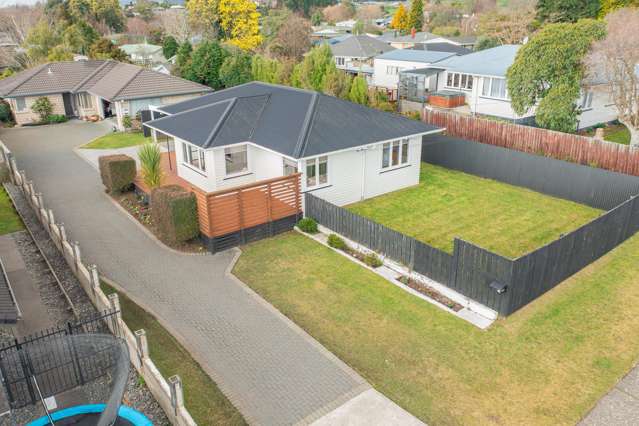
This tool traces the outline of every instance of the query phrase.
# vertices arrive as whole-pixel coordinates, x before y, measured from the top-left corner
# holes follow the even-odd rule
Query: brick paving
[[[75,147],[109,131],[109,125],[73,121],[63,125],[1,130],[0,139],[14,152],[19,167],[26,170],[28,177],[44,195],[45,206],[54,210],[57,221],[64,222],[70,240],[80,241],[84,261],[97,264],[104,275],[121,285],[134,300],[155,314],[165,326],[177,336],[250,423],[269,425],[312,422],[370,387],[364,380],[242,283],[226,273],[237,252],[229,251],[212,256],[181,255],[160,246],[119,210],[104,193],[97,172],[73,151]]]

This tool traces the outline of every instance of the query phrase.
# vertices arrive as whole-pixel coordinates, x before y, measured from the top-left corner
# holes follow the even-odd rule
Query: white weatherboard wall
[[[178,176],[186,180],[195,186],[207,192],[211,192],[215,190],[215,180],[210,176],[214,176],[214,166],[213,151],[209,150],[205,152],[205,157],[206,171],[200,171],[185,163],[183,155],[183,146],[186,142],[176,138],[175,148],[177,167]]]
[[[583,111],[579,117],[578,128],[581,129],[591,127],[601,123],[605,123],[616,120],[618,117],[618,111],[611,99],[607,87],[602,85],[603,86],[596,86],[589,89],[593,95],[591,107]]]
[[[390,89],[397,89],[399,82],[399,72],[406,70],[425,68],[431,64],[423,62],[414,62],[374,58],[373,86],[382,87]],[[388,66],[400,68],[397,74],[387,74]]]
[[[328,155],[328,181],[327,186],[317,189],[310,189],[310,193],[339,206],[345,205],[418,184],[421,164],[421,150],[422,136],[409,138],[409,159],[408,163],[391,170],[381,168],[382,160],[382,144],[371,145],[354,150],[340,152]],[[305,167],[302,167],[303,191],[307,191],[306,184]]]

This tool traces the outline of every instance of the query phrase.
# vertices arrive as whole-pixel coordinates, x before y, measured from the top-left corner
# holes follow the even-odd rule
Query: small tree
[[[176,40],[173,36],[169,35],[164,38],[163,44],[162,48],[164,57],[168,59],[176,55],[179,46]]]
[[[31,110],[39,116],[41,122],[46,122],[53,111],[53,106],[51,102],[48,97],[40,97],[32,104]]]
[[[131,116],[129,114],[125,114],[122,119],[122,123],[125,130],[129,130],[131,129],[133,125]]]
[[[325,75],[330,66],[335,65],[330,48],[326,43],[322,45],[314,48],[305,56],[303,61],[295,66],[291,80],[292,85],[297,87],[319,91],[323,90],[322,89]]]
[[[220,79],[224,87],[231,87],[246,83],[252,80],[252,69],[251,56],[241,51],[234,52],[224,60],[219,72]]]
[[[161,166],[161,153],[158,144],[151,142],[145,142],[138,150],[138,156],[140,161],[142,178],[146,186],[151,189],[156,188],[160,186],[163,178],[163,172]]]
[[[317,26],[321,25],[322,19],[323,17],[321,11],[318,9],[316,9],[311,16],[310,21],[311,19],[311,23],[313,26]]]
[[[368,105],[369,100],[368,89],[366,81],[363,77],[358,76],[353,79],[351,87],[349,94],[349,100],[355,103],[363,105]]]
[[[423,0],[412,0],[411,7],[408,18],[408,30],[414,29],[417,31],[421,31],[424,23]]]
[[[281,83],[280,76],[282,65],[279,61],[262,56],[262,55],[257,54],[252,56],[251,63],[251,71],[252,79],[269,83]]]
[[[212,88],[219,89],[223,87],[222,83],[219,76],[219,71],[222,64],[228,54],[216,41],[205,41],[199,45],[192,55],[191,60],[184,68],[180,65],[180,72],[182,77],[195,82],[207,85]]]
[[[329,95],[348,100],[350,91],[352,78],[348,74],[337,69],[334,63],[333,63],[328,66],[322,85],[322,92]]]
[[[409,24],[408,15],[405,8],[403,4],[400,4],[392,18],[390,25],[391,28],[404,32],[409,31]]]

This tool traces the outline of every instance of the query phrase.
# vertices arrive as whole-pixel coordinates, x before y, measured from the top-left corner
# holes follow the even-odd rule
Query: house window
[[[335,60],[337,65],[342,66],[345,64],[345,58],[343,57],[336,57]]]
[[[306,184],[307,188],[310,188],[318,186],[327,184],[328,180],[328,167],[327,169],[328,158],[327,156],[323,156],[312,159],[306,160]]]
[[[466,90],[472,90],[473,84],[473,76],[468,74],[454,73],[447,73],[446,87],[459,89]]]
[[[387,66],[387,72],[386,70],[387,75],[398,75],[403,69],[402,67],[392,66]]]
[[[408,139],[404,139],[385,143],[382,146],[382,167],[383,169],[397,166],[408,163],[408,153],[409,143]]]
[[[26,99],[23,97],[17,97],[19,98],[15,98],[16,108],[16,112],[22,112],[26,111]]]
[[[248,160],[247,145],[237,146],[238,147],[225,148],[225,152],[226,174],[229,175],[236,174],[248,171]]]
[[[205,151],[190,144],[182,143],[183,153],[183,161],[193,167],[198,169],[202,171],[206,171],[205,158]]]
[[[297,173],[297,163],[291,160],[284,158],[283,159],[283,170],[284,176],[288,176]]]
[[[508,99],[507,91],[507,87],[506,80],[502,78],[497,78],[483,77],[482,96],[500,99]]]
[[[92,96],[87,93],[79,93],[78,96],[79,103],[81,108],[86,109],[92,108],[93,107]]]
[[[593,92],[587,91],[582,94],[582,96],[580,104],[580,109],[584,110],[592,108],[593,94]]]

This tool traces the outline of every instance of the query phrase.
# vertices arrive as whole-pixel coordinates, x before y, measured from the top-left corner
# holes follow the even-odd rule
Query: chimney
[[[413,38],[414,39],[416,35],[416,30],[413,26],[413,28],[411,28],[411,38]]]
[[[52,70],[50,66],[48,66],[48,71],[46,72],[50,75],[52,74]]]

